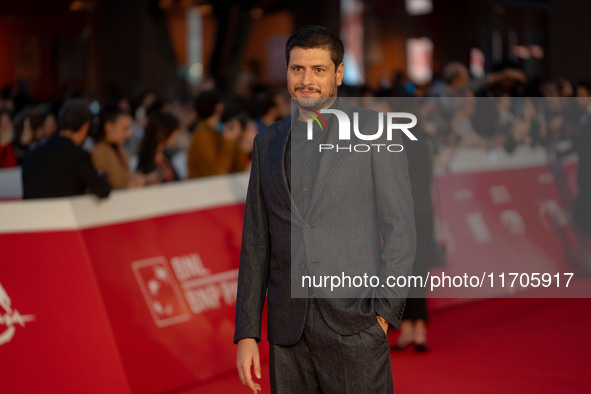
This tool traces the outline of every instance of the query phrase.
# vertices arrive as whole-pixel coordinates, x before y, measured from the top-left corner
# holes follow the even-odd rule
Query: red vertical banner
[[[82,239],[78,231],[55,231],[57,232],[0,234],[0,248],[2,252],[2,263],[0,267],[0,370],[2,374],[2,393],[33,393],[74,392],[97,393],[128,393],[129,389],[113,336]]]

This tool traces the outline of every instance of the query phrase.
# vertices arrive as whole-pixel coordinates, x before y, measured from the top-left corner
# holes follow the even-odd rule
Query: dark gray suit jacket
[[[235,341],[250,337],[260,341],[262,312],[266,297],[268,305],[268,341],[274,344],[291,345],[299,340],[305,323],[308,299],[292,297],[292,284],[298,282],[302,275],[344,271],[351,275],[361,274],[378,275],[382,278],[410,274],[415,253],[415,232],[412,199],[406,157],[405,153],[375,153],[323,152],[307,214],[302,215],[295,206],[292,214],[292,200],[284,169],[284,158],[291,126],[291,118],[286,118],[270,126],[255,138],[251,172],[246,203],[237,294]],[[317,302],[324,320],[336,332],[342,335],[354,334],[376,324],[376,312],[397,328],[402,316],[406,294],[405,288],[379,287],[361,288],[360,298],[322,298],[335,295],[324,289],[319,289]],[[326,143],[342,144],[334,127],[330,126]],[[395,131],[392,141],[375,141],[371,143],[402,144],[401,137]],[[356,108],[369,118],[378,114]],[[340,107],[347,111],[353,111],[353,107],[341,102]],[[357,140],[353,137],[351,144],[371,142]]]

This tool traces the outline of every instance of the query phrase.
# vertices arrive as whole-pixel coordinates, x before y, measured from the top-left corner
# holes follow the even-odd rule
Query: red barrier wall
[[[237,277],[247,175],[242,175],[113,194],[107,201],[99,201],[91,197],[2,203],[0,207],[0,246],[3,262],[0,269],[0,350],[0,370],[11,378],[2,380],[2,391],[13,393],[47,392],[156,393],[194,386],[219,374],[235,370],[235,348],[233,340]],[[269,352],[265,339],[260,347],[263,356]]]
[[[0,204],[0,354],[0,369],[7,378],[2,380],[2,391],[13,393],[47,392],[154,393],[194,387],[218,374],[235,371],[235,348],[232,343],[237,276],[247,175],[220,177],[115,193],[105,202],[88,196],[59,200],[8,202]],[[447,273],[454,274],[488,271],[521,271],[546,269],[558,271],[573,271],[579,245],[568,219],[568,197],[546,165],[505,171],[442,175],[436,178],[435,200],[439,232],[448,242]],[[565,176],[572,189],[576,167],[567,165]],[[261,356],[267,356],[266,327],[262,327]],[[451,291],[438,296],[460,297],[459,292]],[[447,301],[438,299],[431,304],[440,307]],[[503,296],[507,291],[499,291],[489,296]]]

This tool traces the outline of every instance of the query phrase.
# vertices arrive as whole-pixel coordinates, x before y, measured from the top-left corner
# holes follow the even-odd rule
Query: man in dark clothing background
[[[45,145],[30,153],[23,163],[22,173],[23,181],[23,199],[41,198],[64,197],[84,194],[89,191],[101,198],[107,197],[110,192],[110,187],[104,179],[99,176],[91,161],[90,154],[82,149],[81,147],[89,131],[92,115],[86,103],[78,99],[72,99],[64,103],[59,115],[59,130]]]

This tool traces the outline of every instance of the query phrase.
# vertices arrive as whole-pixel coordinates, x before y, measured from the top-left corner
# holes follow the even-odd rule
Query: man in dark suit
[[[89,191],[102,198],[107,197],[110,192],[110,185],[102,178],[98,174],[92,163],[90,154],[82,149],[81,146],[86,138],[90,127],[92,116],[87,104],[83,101],[78,99],[73,99],[64,103],[59,115],[59,132],[52,136],[47,143],[29,154],[23,163],[22,174],[24,199],[61,197],[80,195]]]
[[[393,391],[390,358],[387,336],[389,326],[398,327],[402,316],[406,292],[400,288],[385,286],[362,286],[349,293],[343,288],[333,291],[327,287],[303,285],[304,276],[323,277],[327,274],[358,276],[378,276],[383,280],[389,276],[409,275],[415,252],[415,229],[406,154],[385,151],[364,153],[329,151],[319,153],[319,144],[331,145],[342,144],[335,116],[327,115],[326,129],[315,130],[311,139],[309,114],[327,109],[346,114],[357,112],[360,119],[371,119],[374,113],[351,106],[335,96],[343,77],[343,45],[334,32],[319,26],[307,26],[297,31],[288,41],[286,47],[288,90],[298,107],[295,113],[269,127],[255,138],[251,173],[246,204],[238,285],[234,342],[238,344],[237,365],[241,381],[255,393],[261,388],[252,378],[251,367],[257,378],[261,377],[258,343],[261,336],[261,315],[266,298],[268,305],[268,339],[270,343],[270,371],[272,391],[280,393],[371,393],[389,393]],[[375,121],[364,121],[360,123],[375,132]],[[400,135],[394,135],[391,140],[374,142],[401,143]]]

